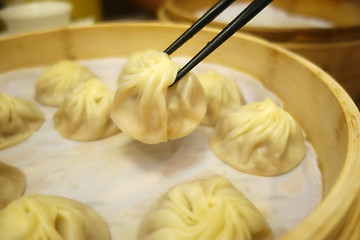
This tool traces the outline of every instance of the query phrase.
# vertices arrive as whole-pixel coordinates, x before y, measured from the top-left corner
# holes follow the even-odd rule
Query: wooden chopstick
[[[267,6],[273,0],[255,0],[247,7],[233,20],[217,35],[199,52],[183,67],[180,69],[174,82],[170,87],[183,77],[212,52],[229,38],[242,27],[247,23]],[[188,39],[194,35],[195,33],[189,37]],[[201,26],[203,24],[198,24]],[[230,4],[226,5],[229,6]],[[183,38],[186,39],[186,37]]]

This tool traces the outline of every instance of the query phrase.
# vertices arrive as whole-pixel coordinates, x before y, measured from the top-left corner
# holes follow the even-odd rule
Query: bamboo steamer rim
[[[360,183],[359,179],[360,173],[360,115],[359,111],[349,96],[335,80],[322,70],[307,60],[289,51],[271,43],[253,36],[241,33],[236,33],[234,37],[253,42],[262,46],[272,49],[286,57],[304,66],[320,78],[336,97],[336,101],[342,106],[342,110],[346,118],[346,125],[349,130],[346,160],[338,178],[329,192],[318,206],[301,222],[292,230],[284,235],[281,239],[333,239],[333,229],[337,229],[342,226],[347,224],[343,222],[351,211],[351,207],[355,205],[359,208],[358,202],[360,191]],[[71,53],[71,36],[77,35],[78,32],[93,31],[106,28],[110,31],[116,31],[120,29],[131,31],[139,30],[144,28],[173,29],[178,29],[182,32],[188,28],[187,24],[162,23],[154,22],[123,22],[121,23],[99,23],[92,26],[83,26],[71,27],[48,31],[42,31],[6,37],[0,39],[0,48],[5,52],[10,43],[16,42],[16,44],[26,44],[28,38],[35,38],[39,40],[50,34],[58,34],[55,36],[62,38],[56,40],[66,42],[67,49],[63,50]],[[11,64],[5,67],[0,66],[0,73],[15,69],[17,64]],[[211,32],[215,34],[219,31],[215,28],[207,27],[203,31]],[[359,212],[354,217],[359,222]],[[80,59],[73,56],[69,56],[69,58]],[[354,232],[352,228],[348,231]],[[353,222],[352,225],[359,223]],[[5,57],[6,53],[1,55]]]
[[[245,26],[239,31],[243,31],[249,34],[255,35],[280,44],[292,44],[301,47],[307,44],[315,46],[317,44],[323,44],[327,45],[332,44],[357,44],[360,40],[360,26],[338,27],[334,29],[300,28],[302,29],[273,29],[262,27],[247,27]],[[191,24],[196,21],[194,17],[184,17],[171,13],[164,5],[157,10],[157,17],[161,22],[170,23]],[[210,27],[215,27],[223,29],[227,24],[216,22],[210,23]],[[314,41],[314,36],[320,36],[315,39]]]
[[[327,43],[332,42],[345,41],[360,40],[360,12],[359,14],[359,24],[353,25],[336,25],[330,28],[318,28],[314,27],[300,28],[273,28],[249,26],[244,26],[241,31],[245,31],[248,33],[263,37],[274,42],[323,42]],[[176,21],[192,23],[196,22],[199,19],[190,11],[182,8],[178,3],[184,4],[187,2],[192,3],[192,0],[167,0],[158,10],[157,14],[160,19],[170,21]],[[228,23],[213,21],[208,25],[220,28],[224,28]],[[360,9],[360,0],[358,3]],[[208,7],[211,7],[210,2]]]

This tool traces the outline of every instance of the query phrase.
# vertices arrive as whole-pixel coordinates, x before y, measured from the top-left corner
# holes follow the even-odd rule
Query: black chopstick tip
[[[178,82],[178,79],[179,81],[182,77],[179,76],[179,72],[178,72],[176,77],[174,81],[171,85],[168,86],[171,87],[176,83]]]

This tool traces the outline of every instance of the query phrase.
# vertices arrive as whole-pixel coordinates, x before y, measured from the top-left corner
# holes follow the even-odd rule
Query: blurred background
[[[272,2],[262,13],[263,19],[254,19],[240,31],[257,36],[273,42],[310,60],[331,75],[345,88],[360,107],[360,0],[278,0]],[[164,22],[173,22],[192,23],[198,19],[204,11],[214,4],[218,0],[0,0],[0,37],[26,30],[35,26],[49,27],[52,23],[52,27],[61,27],[71,25],[89,25],[98,22],[158,20]],[[244,4],[248,4],[250,0],[236,0],[238,5],[234,4],[209,25],[222,28],[240,12]],[[7,11],[16,6],[42,2],[40,3],[71,3],[72,9],[66,14],[60,11],[60,7],[52,6],[53,10],[41,11],[37,8]],[[55,19],[54,15],[61,13],[69,19]],[[45,16],[41,19],[31,21],[36,14]],[[52,19],[46,15],[53,11]]]
[[[69,2],[73,5],[72,18],[74,20],[91,17],[98,21],[122,20],[127,19],[156,19],[156,10],[161,4],[163,0],[63,0]],[[51,0],[0,0],[0,9],[13,5],[23,3],[45,1],[53,1]]]

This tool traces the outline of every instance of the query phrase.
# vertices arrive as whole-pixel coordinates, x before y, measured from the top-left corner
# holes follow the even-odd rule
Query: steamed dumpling
[[[140,60],[144,55],[147,55],[156,52],[156,50],[152,49],[146,49],[148,50],[136,52],[134,53],[128,58],[126,63],[121,70],[121,71],[118,78],[118,84],[120,84],[124,75],[131,74],[131,71],[133,71],[133,68],[136,68],[136,62]]]
[[[0,231],[2,240],[31,240],[40,239],[63,240],[105,240],[110,239],[107,226],[103,219],[93,210],[84,204],[74,200],[56,196],[51,196],[35,194],[26,195],[12,202],[5,208],[0,211]]]
[[[203,89],[196,76],[191,72],[171,87],[169,87],[174,81],[180,67],[172,61],[168,55],[162,52],[155,52],[144,55],[133,63],[133,65],[126,65],[127,69],[123,70],[119,80],[119,86],[116,92],[111,112],[111,117],[119,128],[124,132],[134,138],[144,143],[153,144],[165,142],[169,139],[177,139],[185,136],[194,130],[200,123],[206,111],[206,101]]]
[[[110,117],[110,109],[114,96],[114,91],[107,87],[101,80],[95,78],[88,81],[72,93],[60,106],[54,117],[55,128],[61,135],[72,140],[87,141],[95,140],[105,138],[114,135],[120,131],[113,122]]]
[[[238,170],[251,174],[267,176],[279,175],[288,171],[295,167],[303,158],[306,152],[305,139],[301,129],[299,125],[289,113],[280,108],[271,100],[268,98],[261,102],[257,102],[243,106],[237,111],[225,114],[216,125],[210,138],[210,146],[217,157],[226,163]]]
[[[40,128],[44,121],[44,116],[40,109],[33,103],[29,101],[23,99],[15,98],[9,96],[3,93],[0,93],[0,149],[3,149],[12,146],[21,142],[29,138],[35,132]]]
[[[207,102],[207,110],[206,114],[201,123],[202,125],[209,126],[214,126],[222,114],[227,111],[240,106],[245,103],[245,101],[236,82],[232,79],[224,75],[212,70],[212,71],[205,72],[198,74],[199,81],[204,89]]]
[[[24,192],[26,183],[26,181],[24,173],[19,169],[15,167],[6,164],[2,162],[0,162],[0,210],[5,207],[12,201],[22,196]]]
[[[229,180],[220,176],[214,176],[207,179],[201,179],[175,186],[157,200],[146,214],[141,223],[138,235],[138,240],[166,240],[170,239],[183,240],[232,240],[236,239],[249,240],[264,240],[273,239],[272,231],[262,215],[250,201],[240,192],[233,186]]]
[[[39,102],[45,105],[54,106],[58,107],[73,91],[83,83],[91,79],[96,77],[88,68],[77,63],[72,61],[67,60],[63,60],[52,66],[45,71],[36,82],[36,86],[35,97]]]

